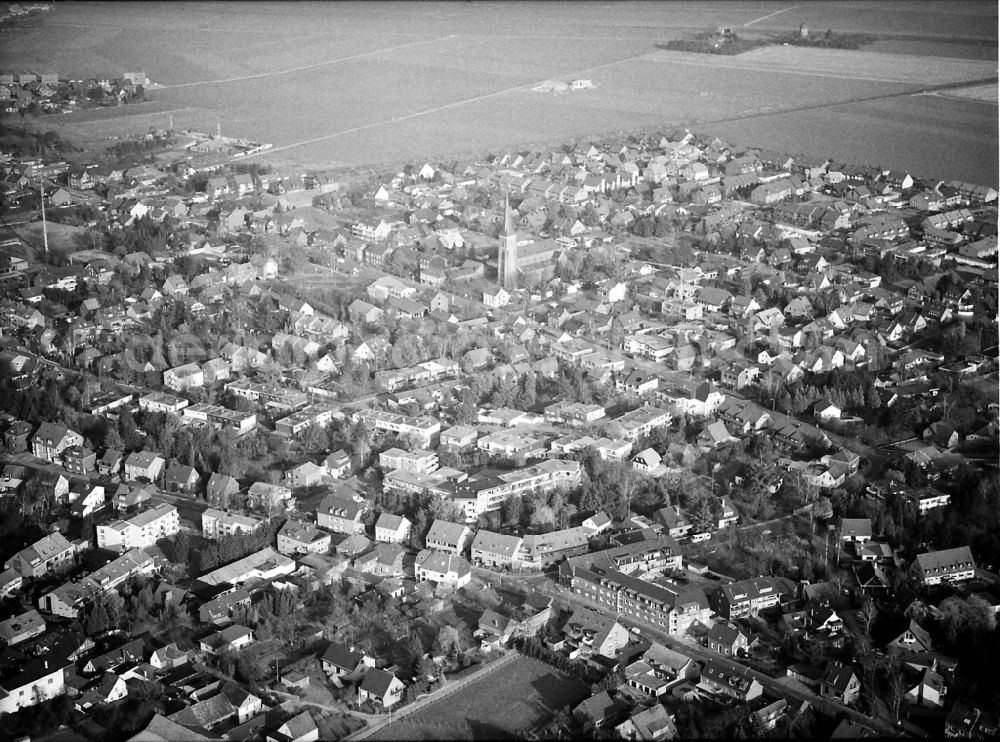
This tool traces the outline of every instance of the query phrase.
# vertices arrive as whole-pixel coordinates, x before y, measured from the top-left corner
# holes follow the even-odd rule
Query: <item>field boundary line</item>
[[[773,12],[771,13],[743,24],[743,28],[749,27],[757,23],[785,12],[799,7],[798,5],[794,5]]]
[[[156,90],[171,90],[198,86],[238,82],[300,72],[319,68],[343,62],[372,56],[382,53],[395,51],[421,45],[440,42],[455,37],[450,35],[417,41],[391,47],[386,47],[330,60],[286,69],[220,79],[164,85],[156,88]]]
[[[721,70],[736,70],[771,74],[775,73],[849,80],[855,80],[875,83],[912,85],[916,87],[927,86],[928,83],[910,78],[873,77],[856,74],[800,69],[790,69],[782,67],[779,63],[763,63],[756,65],[734,64],[723,61],[702,61],[675,57],[664,58],[664,52],[673,55],[688,54],[684,52],[674,52],[667,50],[660,50],[642,55],[643,61],[703,67]],[[945,85],[970,83],[974,80],[970,78],[930,83],[930,85]]]

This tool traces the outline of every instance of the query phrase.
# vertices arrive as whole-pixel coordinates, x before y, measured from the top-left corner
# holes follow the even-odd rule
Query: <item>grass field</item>
[[[584,683],[533,659],[519,657],[504,668],[385,728],[371,738],[378,740],[474,739],[515,738],[550,719],[554,712],[567,705],[575,705],[587,695],[588,690]]]
[[[139,68],[162,87],[148,91],[151,103],[37,119],[39,125],[89,143],[169,124],[212,131],[218,122],[225,133],[274,143],[267,160],[324,168],[457,155],[659,126],[694,125],[772,114],[803,106],[845,103],[912,90],[937,82],[973,80],[996,72],[996,5],[972,2],[877,3],[837,1],[796,5],[775,2],[569,3],[511,3],[244,4],[238,13],[216,4],[67,4],[0,34],[0,69],[58,71],[64,76],[113,75]],[[850,137],[890,153],[886,166],[920,168],[903,161],[899,155],[926,154],[925,141],[943,141],[927,174],[995,182],[997,129],[996,117],[985,107],[961,109],[957,119],[939,128],[934,102],[918,103],[932,113],[904,117],[911,131],[917,121],[918,146],[894,147],[897,130],[871,125]],[[746,35],[796,29],[801,22],[814,31],[875,31],[909,50],[929,43],[938,53],[929,57],[774,46],[734,57],[657,51],[655,44],[723,24]],[[790,146],[802,141],[795,114],[769,119],[764,147],[820,154]],[[561,95],[531,93],[529,88],[546,79],[592,78],[597,88]],[[994,144],[974,153],[947,135],[957,129],[983,133]],[[818,143],[839,136],[844,122],[835,116],[810,121]],[[993,50],[992,59],[941,57],[942,47]]]

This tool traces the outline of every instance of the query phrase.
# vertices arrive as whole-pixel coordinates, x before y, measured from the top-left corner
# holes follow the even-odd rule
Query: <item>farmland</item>
[[[707,3],[566,4],[380,4],[377,14],[357,4],[245,5],[237,15],[209,4],[136,6],[131,4],[63,6],[14,31],[0,31],[0,65],[5,69],[58,70],[71,77],[142,69],[159,86],[148,92],[150,103],[39,120],[78,141],[97,143],[109,137],[168,125],[214,131],[275,143],[268,159],[305,166],[332,167],[450,156],[653,127],[716,125],[765,134],[742,141],[775,148],[861,160],[873,149],[880,164],[932,175],[996,182],[997,113],[989,103],[959,105],[953,121],[940,122],[940,103],[926,96],[904,102],[906,131],[917,139],[901,142],[899,128],[882,125],[878,98],[913,91],[940,82],[972,81],[996,75],[996,8],[984,3],[926,3],[885,8],[884,4],[836,2],[799,6],[770,3]],[[799,23],[846,32],[876,29],[903,54],[771,46],[731,58],[656,50],[656,43],[720,25],[732,25],[746,35],[798,28]],[[562,94],[531,93],[530,88],[545,79],[592,78],[596,88]],[[913,54],[924,44],[953,50],[954,57]],[[975,151],[953,135],[956,130],[988,143]],[[826,142],[859,141],[859,148],[828,149]],[[803,116],[800,108],[834,106]],[[976,58],[983,49],[992,49],[992,59]],[[843,132],[852,120],[865,129]],[[889,99],[889,111],[902,99]]]
[[[489,675],[450,695],[385,728],[371,738],[376,740],[471,739],[523,738],[523,733],[548,721],[555,712],[568,705],[574,705],[587,696],[587,688],[583,683],[540,662],[526,657],[518,657],[501,672]]]

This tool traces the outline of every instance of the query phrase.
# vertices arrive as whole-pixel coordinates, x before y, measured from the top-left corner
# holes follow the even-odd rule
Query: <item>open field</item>
[[[213,4],[67,4],[0,34],[0,66],[5,70],[58,70],[63,76],[112,75],[141,68],[159,86],[148,91],[150,103],[36,119],[39,125],[88,144],[169,124],[211,132],[219,124],[225,134],[272,142],[276,148],[259,156],[273,162],[325,168],[464,154],[647,128],[733,123],[738,131],[763,131],[753,143],[794,153],[835,156],[826,142],[858,141],[858,150],[836,156],[861,161],[872,148],[886,167],[906,167],[918,174],[996,183],[997,120],[988,107],[960,107],[944,131],[939,127],[939,105],[928,95],[905,103],[899,120],[915,141],[901,141],[900,127],[883,125],[877,98],[914,92],[934,83],[972,81],[996,74],[996,5],[978,2],[893,4],[841,1],[798,5],[771,2],[583,3],[424,3],[240,5],[240,12]],[[924,45],[976,51],[950,57],[772,47],[733,57],[658,51],[654,44],[720,25],[732,26],[742,34],[766,34],[805,22],[813,30],[874,31],[910,51]],[[559,95],[528,92],[540,81],[591,78],[598,87]],[[863,105],[853,130],[845,131],[844,106]],[[978,151],[951,135],[955,130],[990,144]],[[802,137],[802,108],[821,107],[809,119],[809,137]],[[902,98],[885,104],[892,111]]]
[[[990,126],[989,119],[996,121],[996,109],[975,100],[948,98],[938,95],[913,95],[889,100],[847,104],[834,107],[715,123],[701,127],[706,131],[736,143],[766,145],[779,127],[790,152],[819,152],[829,157],[909,170],[915,174],[970,180],[995,185],[997,181],[998,142],[996,128]]]
[[[46,229],[49,249],[54,252],[73,252],[79,249],[79,237],[86,234],[85,228],[48,221]],[[19,236],[40,252],[45,242],[41,220],[16,228]]]
[[[377,740],[478,739],[517,738],[527,731],[547,721],[557,711],[567,705],[575,705],[588,694],[585,684],[538,661],[525,657],[518,657],[500,673],[491,674],[467,687],[452,694],[383,729],[370,739]]]

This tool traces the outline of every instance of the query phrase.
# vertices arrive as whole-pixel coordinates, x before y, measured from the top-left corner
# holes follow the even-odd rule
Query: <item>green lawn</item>
[[[588,688],[583,682],[536,660],[521,656],[507,666],[383,729],[372,738],[384,740],[465,739],[519,738],[527,731],[548,721],[555,712],[567,705],[574,706],[588,695]]]

